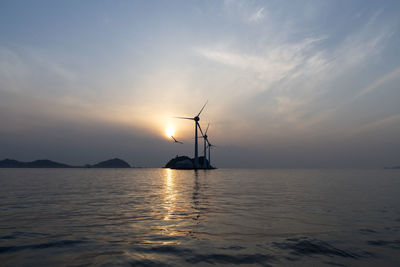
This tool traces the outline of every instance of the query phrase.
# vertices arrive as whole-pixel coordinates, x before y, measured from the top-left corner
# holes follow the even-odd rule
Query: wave
[[[74,246],[74,245],[83,243],[86,241],[78,240],[61,240],[59,241],[52,242],[37,244],[30,245],[14,246],[4,246],[0,247],[0,254],[4,253],[17,252],[22,250],[35,249],[44,249],[58,247],[56,248],[63,247]]]

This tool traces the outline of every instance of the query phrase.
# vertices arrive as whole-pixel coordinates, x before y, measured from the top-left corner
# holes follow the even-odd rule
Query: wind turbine
[[[195,122],[195,136],[194,161],[194,168],[197,169],[198,167],[198,135],[197,128],[199,127],[201,132],[201,129],[199,124],[200,116],[200,115],[206,105],[208,101],[206,101],[206,102],[203,106],[198,114],[194,117],[193,118],[189,117],[174,117],[176,118],[183,119],[194,120]]]
[[[213,145],[208,141],[207,140],[208,146],[208,159],[209,167],[211,167],[211,163],[210,152],[212,147],[216,147],[217,146]]]
[[[207,152],[207,148],[208,138],[207,134],[210,124],[209,122],[206,129],[206,130],[203,135],[203,132],[202,135],[204,142],[204,151],[203,164],[203,168],[206,169],[208,167],[206,162],[207,160],[206,154]],[[200,129],[201,131],[201,128]]]
[[[204,140],[204,157],[206,157],[206,143],[207,141],[208,155],[208,165],[207,167],[205,162],[204,164],[205,168],[210,168],[211,166],[211,159],[210,152],[212,147],[216,147],[216,146],[211,144],[208,139],[207,133],[209,128],[210,123],[209,123],[203,136]]]

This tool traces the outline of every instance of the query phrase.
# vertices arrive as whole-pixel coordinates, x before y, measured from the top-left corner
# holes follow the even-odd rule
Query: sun
[[[172,136],[174,136],[175,130],[173,127],[174,126],[169,126],[167,127],[165,132],[167,137],[170,138]]]

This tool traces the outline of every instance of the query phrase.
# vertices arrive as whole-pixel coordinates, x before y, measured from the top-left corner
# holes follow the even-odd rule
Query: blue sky
[[[74,164],[88,163],[115,156],[122,157],[134,165],[161,167],[171,156],[193,153],[192,124],[170,118],[176,115],[194,115],[208,98],[209,103],[201,119],[204,126],[211,121],[209,139],[220,146],[213,154],[216,165],[223,167],[378,167],[400,164],[400,91],[399,22],[400,1],[234,1],[0,1],[0,156],[28,160],[48,158]],[[169,125],[175,128],[175,135],[186,143],[181,146],[173,145],[165,136],[164,131]]]

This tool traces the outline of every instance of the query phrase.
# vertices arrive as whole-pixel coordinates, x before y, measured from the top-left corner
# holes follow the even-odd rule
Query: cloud
[[[264,7],[260,7],[256,12],[249,17],[249,22],[257,22],[261,21],[264,17],[265,16]]]
[[[348,103],[350,103],[363,96],[373,91],[383,87],[383,86],[392,81],[395,79],[399,79],[400,77],[400,67],[397,68],[384,75],[380,77],[371,84],[363,88],[355,95],[351,98]]]
[[[360,135],[360,134],[381,129],[384,129],[385,131],[389,130],[397,130],[397,134],[400,133],[400,113],[398,114],[394,114],[375,121],[369,122],[359,127],[355,128],[350,131],[350,135],[353,136]],[[395,128],[392,127],[395,126]]]
[[[195,51],[206,58],[215,62],[239,69],[246,72],[248,70],[257,74],[258,79],[269,84],[280,80],[288,75],[299,66],[304,64],[304,63],[310,55],[310,50],[319,42],[323,41],[326,37],[315,37],[313,38],[307,38],[296,43],[283,43],[270,45],[264,48],[260,54],[248,54],[240,52],[236,52],[232,49],[228,48],[212,47],[196,48]],[[312,60],[308,62],[312,65]]]
[[[225,14],[232,19],[238,20],[244,24],[257,24],[261,22],[265,19],[267,11],[266,7],[264,2],[245,1],[231,0],[225,0],[223,6],[223,10]],[[265,5],[260,7],[260,3]]]
[[[380,56],[393,35],[393,24],[382,24],[378,18],[383,13],[375,12],[371,17],[357,27],[348,31],[339,37],[322,33],[318,35],[287,39],[286,34],[270,32],[274,37],[273,41],[261,38],[257,40],[257,46],[249,46],[245,38],[240,38],[205,46],[199,46],[193,50],[205,59],[217,65],[221,69],[231,73],[231,77],[225,77],[225,83],[232,85],[224,90],[231,91],[230,98],[230,105],[225,108],[232,110],[238,110],[234,117],[236,124],[232,129],[233,134],[236,138],[244,132],[252,132],[252,137],[246,135],[240,139],[248,144],[261,140],[282,140],[283,136],[287,136],[286,140],[293,139],[294,135],[301,136],[312,135],[321,138],[335,132],[343,135],[350,130],[341,123],[340,112],[343,106],[350,106],[356,99],[364,97],[367,93],[377,89],[399,75],[398,69],[392,70],[387,74],[382,75],[375,71],[373,75],[367,79],[361,77],[376,66]],[[258,127],[261,120],[267,127]],[[375,82],[369,83],[375,77]]]
[[[104,102],[96,102],[97,98],[91,98],[90,90],[85,83],[84,79],[75,72],[63,65],[57,59],[30,47],[16,46],[11,48],[0,46],[0,105],[5,113],[9,114],[8,121],[0,121],[7,126],[3,126],[3,130],[13,127],[28,129],[31,125],[33,128],[35,123],[39,125],[49,120],[74,120],[79,121],[90,118],[94,120],[114,120],[118,119],[107,113],[115,107],[109,106]],[[31,116],[38,117],[42,116],[44,120],[30,120]],[[19,122],[13,122],[13,116],[18,119]]]

